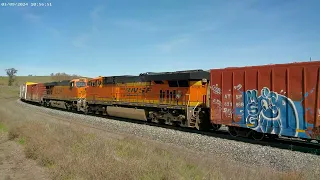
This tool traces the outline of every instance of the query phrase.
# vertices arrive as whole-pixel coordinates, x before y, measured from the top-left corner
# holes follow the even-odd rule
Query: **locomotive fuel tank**
[[[116,117],[128,118],[138,120],[142,120],[147,121],[147,119],[146,114],[144,109],[129,108],[121,107],[108,106],[107,109],[107,111],[108,115]]]

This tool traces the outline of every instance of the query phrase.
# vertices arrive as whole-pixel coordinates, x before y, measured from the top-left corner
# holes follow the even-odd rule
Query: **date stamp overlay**
[[[50,7],[54,5],[50,2],[1,2],[0,5],[2,7]]]

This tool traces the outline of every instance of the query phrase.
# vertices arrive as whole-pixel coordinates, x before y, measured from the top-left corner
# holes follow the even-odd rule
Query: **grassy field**
[[[120,136],[117,138],[106,133],[73,124],[68,125],[55,123],[51,123],[46,119],[25,118],[20,115],[10,116],[2,115],[0,119],[2,129],[8,131],[8,138],[17,142],[25,147],[25,153],[26,157],[35,160],[42,166],[49,169],[51,179],[149,179],[147,180],[179,179],[244,179],[243,180],[260,178],[258,179],[288,179],[293,180],[302,178],[297,174],[283,174],[266,169],[249,168],[240,164],[236,164],[229,162],[222,158],[212,160],[206,157],[190,156],[190,154],[172,149],[165,148],[158,144],[146,141],[142,141],[130,136]]]
[[[52,78],[49,76],[17,76],[15,79],[15,80],[13,84],[14,86],[18,86],[28,81],[29,82],[40,82],[38,83],[44,82],[48,82],[52,81]],[[8,77],[4,76],[0,76],[0,87],[1,85],[3,86],[8,84]]]
[[[106,132],[71,123],[59,123],[59,119],[51,116],[40,115],[21,108],[15,107],[15,100],[18,96],[18,88],[14,87],[0,86],[0,104],[5,105],[0,108],[0,131],[7,132],[9,140],[15,141],[24,147],[25,156],[36,161],[50,172],[50,178],[55,179],[158,179],[250,179],[284,179],[302,179],[301,175],[293,173],[281,173],[263,168],[250,168],[239,163],[232,163],[223,158],[217,158],[213,155],[203,157],[190,155],[189,153],[162,145],[158,143],[142,140],[130,135],[111,135]],[[51,77],[18,77],[17,83],[27,81],[47,81]],[[0,82],[5,80],[3,77]]]

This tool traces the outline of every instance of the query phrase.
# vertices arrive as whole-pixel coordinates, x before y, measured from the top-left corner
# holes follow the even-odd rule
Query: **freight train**
[[[39,83],[27,82],[20,87],[20,100],[35,102],[47,107],[58,107],[73,111],[79,111],[86,114],[91,113],[139,120],[184,127],[216,131],[223,125],[228,127],[229,135],[251,137],[259,141],[267,136],[273,138],[281,136],[312,140],[320,140],[320,101],[319,94],[320,60],[311,62],[305,62],[257,66],[235,67],[205,70],[192,70],[169,72],[149,72],[134,76],[129,75],[123,76],[101,76],[91,79],[83,78],[57,82]]]

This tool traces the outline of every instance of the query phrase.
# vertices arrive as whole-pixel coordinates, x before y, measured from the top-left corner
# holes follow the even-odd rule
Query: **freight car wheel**
[[[228,131],[231,136],[236,137],[238,136],[238,132],[236,127],[232,126],[228,126]]]
[[[220,129],[222,125],[220,124],[216,124],[212,123],[212,130],[215,131],[219,130]]]
[[[264,133],[258,132],[253,130],[251,135],[253,139],[259,141],[263,139],[264,139],[265,135]]]
[[[271,139],[275,139],[280,137],[276,134],[267,134],[267,136]]]

